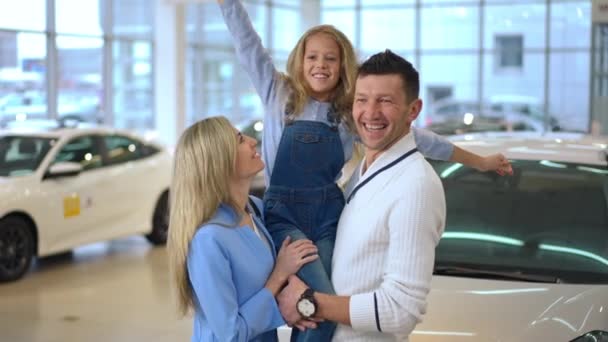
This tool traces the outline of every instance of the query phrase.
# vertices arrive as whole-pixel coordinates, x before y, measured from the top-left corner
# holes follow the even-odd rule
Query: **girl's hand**
[[[512,176],[513,172],[512,167],[508,159],[505,158],[503,154],[499,153],[498,154],[494,154],[483,158],[482,164],[479,169],[481,171],[494,171],[500,175],[503,176],[507,174]]]
[[[283,242],[281,247],[278,253],[274,271],[278,272],[282,277],[286,278],[298,272],[301,267],[305,264],[318,259],[317,248],[309,239],[301,239],[292,242],[290,237],[288,236]]]

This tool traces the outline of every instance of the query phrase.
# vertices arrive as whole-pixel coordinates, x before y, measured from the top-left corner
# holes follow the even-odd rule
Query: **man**
[[[388,50],[371,57],[361,65],[356,83],[353,120],[365,149],[365,156],[346,188],[347,203],[342,213],[338,228],[332,265],[332,280],[337,296],[313,292],[295,276],[291,277],[289,284],[278,298],[281,310],[288,323],[302,327],[298,320],[305,318],[331,320],[339,323],[333,341],[405,341],[426,311],[426,298],[430,288],[436,247],[445,226],[445,199],[442,185],[435,172],[416,148],[410,126],[420,113],[422,102],[419,98],[419,74],[408,61]]]

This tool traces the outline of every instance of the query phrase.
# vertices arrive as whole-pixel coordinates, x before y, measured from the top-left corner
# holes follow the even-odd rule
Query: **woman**
[[[194,311],[194,327],[192,341],[277,341],[276,328],[284,324],[275,298],[289,276],[297,272],[301,266],[318,258],[316,247],[308,240],[299,240],[291,243],[289,238],[284,240],[277,255],[273,243],[260,218],[252,214],[255,210],[249,203],[249,191],[252,178],[265,167],[256,148],[256,140],[238,132],[225,117],[214,117],[199,121],[187,129],[180,138],[175,153],[173,177],[171,192],[171,210],[168,246],[172,278],[177,290],[179,311],[183,315]],[[315,327],[310,322],[304,322],[299,327]],[[261,205],[261,200],[255,199],[257,205]]]

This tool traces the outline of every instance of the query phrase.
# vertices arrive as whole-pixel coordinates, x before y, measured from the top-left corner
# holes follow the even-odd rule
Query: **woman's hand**
[[[277,256],[277,260],[275,266],[275,271],[285,276],[285,281],[289,276],[298,272],[301,266],[317,259],[318,257],[317,248],[311,240],[305,239],[296,240],[292,242],[291,237],[287,236],[283,242]]]
[[[302,239],[291,242],[291,237],[288,236],[283,242],[278,254],[274,268],[266,284],[266,286],[274,296],[276,296],[287,280],[288,277],[298,272],[301,267],[305,264],[318,259],[317,248],[309,239]]]

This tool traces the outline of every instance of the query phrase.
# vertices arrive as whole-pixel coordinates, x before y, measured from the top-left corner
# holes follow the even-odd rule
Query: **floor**
[[[190,341],[192,318],[179,320],[172,302],[169,284],[165,247],[153,247],[139,236],[110,242],[94,244],[79,248],[70,253],[39,260],[30,272],[20,281],[0,285],[0,341],[17,342],[114,341]]]

